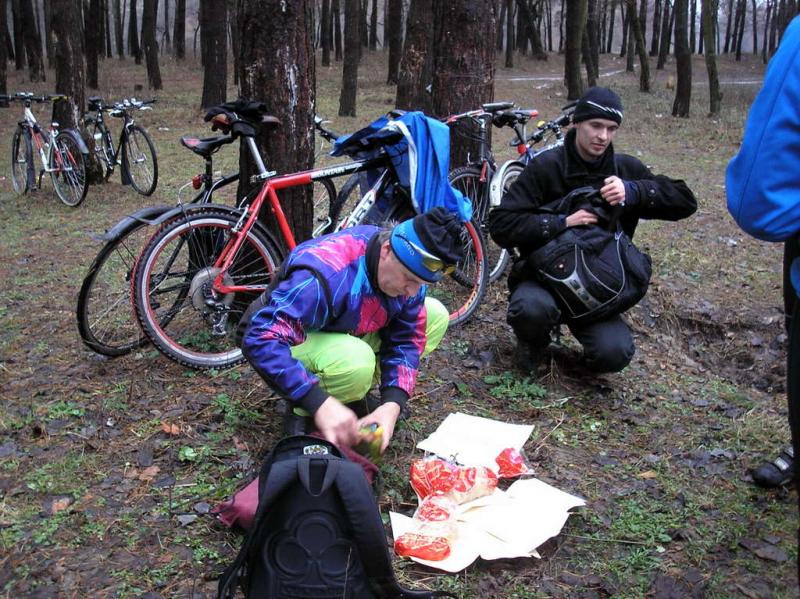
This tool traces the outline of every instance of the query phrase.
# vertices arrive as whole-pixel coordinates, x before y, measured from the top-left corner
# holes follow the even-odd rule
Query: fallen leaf
[[[241,441],[238,437],[234,436],[233,439],[233,443],[235,448],[239,451],[246,451],[248,450],[248,446],[246,442]]]
[[[153,480],[160,471],[159,467],[155,465],[149,467],[142,470],[138,475],[137,479],[144,481],[149,481]]]
[[[648,470],[639,474],[638,477],[644,479],[653,479],[658,477],[656,476],[658,476],[656,472],[652,470]]]
[[[180,434],[180,426],[176,424],[171,424],[167,422],[162,422],[161,427],[162,431],[170,435],[176,435]]]

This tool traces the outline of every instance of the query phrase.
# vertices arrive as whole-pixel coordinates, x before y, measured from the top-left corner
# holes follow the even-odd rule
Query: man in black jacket
[[[561,198],[579,187],[591,186],[597,188],[608,206],[621,207],[620,225],[631,238],[640,218],[676,221],[694,214],[697,205],[693,194],[684,182],[653,174],[640,160],[628,155],[614,153],[612,142],[622,121],[623,109],[619,96],[609,88],[588,89],[576,104],[572,119],[574,126],[567,135],[563,145],[540,154],[525,169],[504,197],[500,205],[491,212],[489,225],[492,238],[502,247],[517,249],[520,256],[509,276],[510,295],[507,319],[520,343],[520,358],[530,368],[551,340],[551,333],[562,321],[562,313],[554,296],[525,267],[525,257],[568,227],[597,224],[598,216],[589,210],[580,209],[571,214],[557,214],[541,210],[542,206]],[[623,369],[631,360],[635,351],[631,331],[619,314],[605,319],[580,326],[571,325],[570,330],[583,347],[585,367],[597,372],[615,372]]]

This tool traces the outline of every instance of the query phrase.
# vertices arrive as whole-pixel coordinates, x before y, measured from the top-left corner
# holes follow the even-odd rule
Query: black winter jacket
[[[614,153],[612,144],[595,164],[588,164],[580,158],[575,147],[575,130],[567,134],[564,145],[540,154],[527,166],[502,199],[501,204],[490,212],[489,229],[492,239],[505,249],[517,248],[521,256],[525,257],[566,228],[566,214],[560,215],[542,211],[540,207],[563,197],[573,190],[582,186],[602,187],[605,178],[614,175],[634,184],[638,190],[638,198],[633,202],[627,198],[620,220],[623,230],[632,238],[640,218],[676,221],[689,216],[696,211],[697,205],[695,197],[684,181],[653,174],[640,160],[628,155]]]

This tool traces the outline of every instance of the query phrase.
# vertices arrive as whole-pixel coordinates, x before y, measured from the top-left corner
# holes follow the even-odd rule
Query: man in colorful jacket
[[[383,431],[381,452],[388,446],[397,420],[415,386],[420,359],[438,345],[448,326],[448,312],[439,301],[425,296],[426,285],[436,282],[463,257],[461,220],[443,208],[435,208],[389,230],[367,224],[305,242],[292,251],[283,264],[276,283],[249,308],[244,318],[243,353],[262,378],[292,405],[294,412],[308,414],[323,437],[336,444],[351,446],[359,441],[359,427],[376,422]],[[379,376],[380,403],[367,414],[365,395]]]
[[[728,209],[741,228],[758,239],[784,242],[783,289],[786,328],[788,333],[787,396],[792,445],[785,448],[774,461],[765,463],[753,472],[754,481],[768,488],[788,483],[794,478],[799,487],[794,460],[800,448],[800,327],[796,313],[800,281],[800,113],[800,20],[796,17],[784,32],[778,49],[769,64],[762,87],[750,109],[740,150],[726,168],[726,188]]]
[[[589,186],[597,188],[609,206],[622,206],[620,224],[627,235],[632,238],[640,218],[676,221],[694,214],[697,205],[694,195],[683,181],[653,174],[641,161],[629,155],[615,154],[612,142],[623,120],[623,107],[620,97],[610,89],[595,87],[586,91],[577,103],[572,118],[574,126],[567,135],[563,145],[543,152],[530,162],[502,199],[501,204],[490,213],[490,235],[501,247],[517,250],[520,256],[509,276],[510,297],[507,318],[519,342],[517,360],[526,370],[534,366],[551,340],[551,333],[562,321],[562,312],[553,294],[525,268],[525,257],[569,227],[593,225],[599,221],[597,215],[583,208],[571,214],[555,214],[541,208],[580,187]],[[585,367],[596,372],[612,372],[622,370],[632,359],[635,349],[631,331],[619,314],[580,326],[570,324],[570,329],[582,346]]]

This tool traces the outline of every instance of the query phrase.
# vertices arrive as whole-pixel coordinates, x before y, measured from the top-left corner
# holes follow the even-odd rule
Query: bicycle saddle
[[[181,144],[193,152],[205,158],[209,157],[221,147],[231,143],[235,139],[231,136],[225,135],[206,138],[200,138],[192,136],[183,136],[179,139]]]

